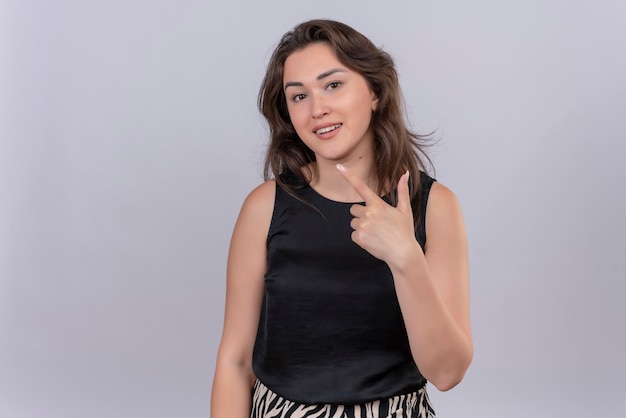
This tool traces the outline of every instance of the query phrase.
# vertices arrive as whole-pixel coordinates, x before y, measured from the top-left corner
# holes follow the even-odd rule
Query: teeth
[[[317,134],[323,134],[334,130],[340,127],[341,125],[342,124],[338,124],[336,125],[331,126],[324,128],[322,128],[316,131]]]

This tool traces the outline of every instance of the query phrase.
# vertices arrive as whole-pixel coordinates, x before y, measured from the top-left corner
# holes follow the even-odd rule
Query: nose
[[[326,100],[321,94],[315,94],[310,97],[312,117],[316,119],[322,118],[330,113],[330,109]]]

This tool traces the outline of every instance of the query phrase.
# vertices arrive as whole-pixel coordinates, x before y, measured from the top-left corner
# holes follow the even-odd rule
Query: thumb
[[[412,213],[411,202],[408,183],[409,179],[409,171],[407,170],[400,178],[397,189],[397,208],[405,213]]]

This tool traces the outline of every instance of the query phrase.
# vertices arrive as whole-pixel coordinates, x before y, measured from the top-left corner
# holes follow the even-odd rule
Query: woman
[[[271,139],[265,162],[265,182],[250,193],[243,205],[233,233],[228,259],[225,321],[212,391],[212,417],[306,417],[311,416],[356,417],[434,417],[425,389],[426,380],[445,391],[459,384],[471,362],[473,347],[470,327],[467,242],[460,208],[453,192],[426,175],[418,136],[406,129],[397,75],[391,58],[354,29],[335,21],[315,20],[303,23],[284,35],[272,56],[259,95],[259,108],[269,123]]]

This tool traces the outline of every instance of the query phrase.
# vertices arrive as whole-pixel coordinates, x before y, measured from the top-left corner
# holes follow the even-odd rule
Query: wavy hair
[[[324,43],[330,46],[342,64],[363,76],[378,99],[378,103],[371,119],[375,143],[375,175],[378,181],[378,194],[389,193],[390,200],[395,205],[397,201],[396,190],[385,190],[397,182],[401,175],[408,169],[410,173],[409,186],[412,201],[419,203],[420,171],[426,171],[426,163],[432,168],[432,163],[424,151],[428,136],[419,135],[410,131],[405,121],[404,104],[394,63],[390,55],[376,46],[366,37],[346,24],[330,20],[312,20],[302,23],[283,35],[271,57],[258,96],[258,108],[269,124],[270,139],[264,163],[264,180],[274,177],[279,185],[295,196],[294,185],[284,181],[284,176],[297,179],[297,184],[307,184],[313,173],[305,171],[310,163],[315,161],[315,155],[299,138],[291,122],[283,87],[283,76],[285,60],[293,53],[315,43]],[[419,216],[416,212],[416,224]]]

